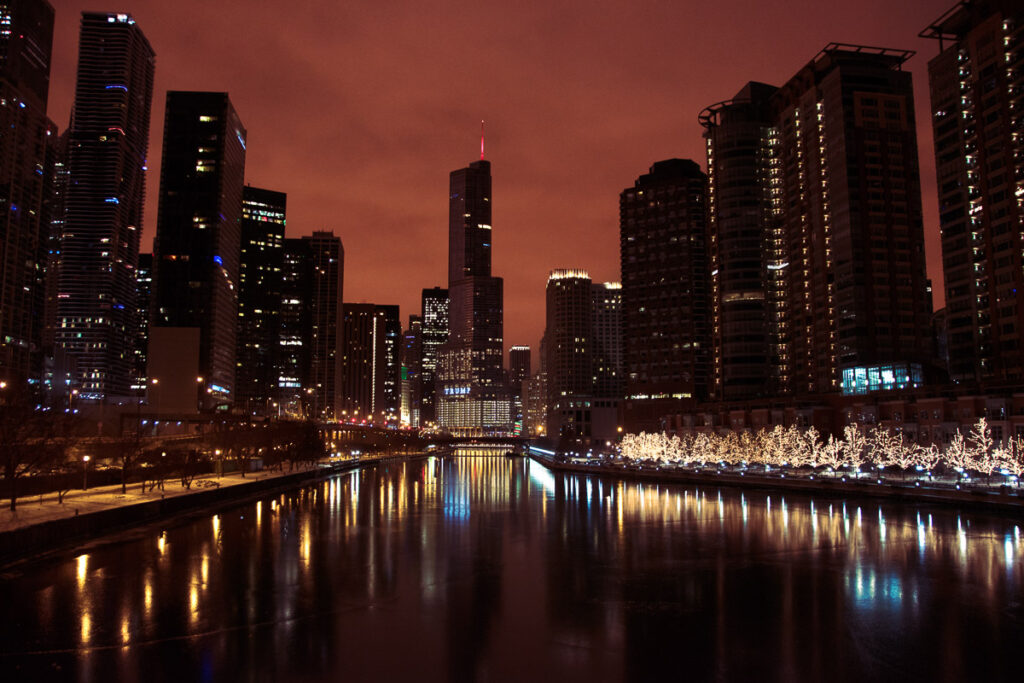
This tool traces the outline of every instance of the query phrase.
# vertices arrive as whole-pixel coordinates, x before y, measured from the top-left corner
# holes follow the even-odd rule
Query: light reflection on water
[[[556,472],[522,459],[498,457],[431,458],[368,468],[187,523],[38,565],[0,583],[0,597],[12,618],[0,623],[0,679],[173,680],[260,678],[334,680],[341,671],[351,677],[518,680],[528,676],[571,680],[644,679],[684,660],[690,677],[865,680],[1014,679],[1012,655],[1024,642],[1022,539],[1018,522],[975,513],[763,492],[646,483]]]

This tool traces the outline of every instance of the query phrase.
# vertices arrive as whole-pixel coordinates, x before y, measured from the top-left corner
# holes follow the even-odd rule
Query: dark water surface
[[[643,484],[589,476],[556,474],[535,463],[498,457],[433,459],[372,467],[214,516],[84,550],[0,577],[0,680],[155,681],[308,681],[475,680],[600,681],[611,680],[1024,681],[1024,549],[1019,520],[944,509],[729,489]]]

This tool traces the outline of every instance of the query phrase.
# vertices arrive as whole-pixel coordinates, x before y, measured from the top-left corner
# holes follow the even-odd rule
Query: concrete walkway
[[[156,500],[187,495],[215,487],[228,487],[255,481],[280,477],[304,470],[297,467],[294,471],[267,471],[247,473],[245,478],[236,472],[221,476],[207,475],[194,478],[190,490],[182,487],[178,478],[165,479],[163,491],[158,487],[150,491],[148,481],[144,493],[140,482],[129,483],[126,494],[121,494],[121,484],[69,491],[64,497],[63,503],[58,503],[58,495],[54,493],[19,498],[15,512],[10,512],[8,499],[0,500],[0,533],[45,522]]]

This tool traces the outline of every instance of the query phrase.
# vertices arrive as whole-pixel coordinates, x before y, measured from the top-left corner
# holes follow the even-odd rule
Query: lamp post
[[[83,458],[83,491],[87,490],[87,479],[88,463],[90,460],[90,456],[86,454]]]

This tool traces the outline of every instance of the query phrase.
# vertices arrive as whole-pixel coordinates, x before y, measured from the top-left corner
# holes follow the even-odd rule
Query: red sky
[[[655,161],[672,157],[691,158],[706,166],[697,114],[704,106],[730,97],[750,79],[781,85],[830,41],[918,50],[908,65],[915,80],[929,271],[941,306],[941,274],[926,66],[939,48],[916,33],[954,4],[952,0],[863,0],[846,2],[742,0],[621,0],[487,2],[281,0],[126,0],[106,6],[93,0],[52,0],[57,11],[49,114],[62,130],[67,126],[73,95],[81,10],[131,12],[157,53],[143,250],[149,250],[155,230],[164,101],[166,90],[227,90],[248,131],[246,179],[250,184],[288,193],[288,236],[329,229],[342,237],[346,252],[345,301],[400,305],[403,319],[418,311],[421,288],[446,284],[448,172],[479,158],[479,120],[487,120],[487,155],[493,171],[494,274],[505,278],[505,343],[537,345],[544,327],[544,290],[548,270],[560,267],[586,268],[595,280],[618,280],[618,195]]]

